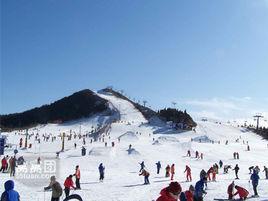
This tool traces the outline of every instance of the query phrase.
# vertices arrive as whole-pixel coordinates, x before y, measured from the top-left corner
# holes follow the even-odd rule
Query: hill
[[[86,89],[75,93],[67,97],[65,97],[53,103],[29,110],[21,113],[17,113],[5,115],[0,115],[0,125],[3,131],[6,130],[12,130],[18,128],[23,128],[32,127],[39,124],[56,123],[60,123],[77,119],[90,116],[110,109],[108,105],[108,101],[100,97],[90,90]]]
[[[164,122],[168,122],[171,121],[176,124],[176,128],[179,128],[178,125],[181,124],[183,129],[186,129],[194,127],[197,125],[189,114],[185,111],[184,112],[176,109],[170,108],[168,108],[162,109],[157,112],[151,109],[133,101],[128,98],[120,93],[116,91],[111,88],[106,88],[99,91],[100,92],[110,93],[116,97],[120,98],[129,102],[133,104],[136,109],[141,112],[145,119],[149,122],[153,122],[156,118]]]

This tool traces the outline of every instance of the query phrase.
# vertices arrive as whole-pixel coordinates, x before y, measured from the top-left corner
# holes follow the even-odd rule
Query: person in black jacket
[[[240,168],[239,167],[237,163],[234,169],[232,169],[236,172],[235,173],[236,178],[234,179],[239,179],[238,174]]]

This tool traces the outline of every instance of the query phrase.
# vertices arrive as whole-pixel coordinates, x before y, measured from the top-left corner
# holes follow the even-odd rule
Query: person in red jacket
[[[185,194],[187,201],[194,201],[194,190],[195,190],[193,185],[190,185],[189,190],[186,191]]]
[[[161,190],[160,195],[160,197],[155,201],[177,201],[182,190],[182,189],[179,183],[177,182],[171,182],[168,187],[165,188]]]
[[[175,170],[175,165],[173,163],[171,166],[171,180],[175,179],[174,178]]]
[[[72,188],[75,189],[74,184],[72,179],[72,175],[69,175],[69,177],[67,177],[64,183],[64,185],[65,189],[64,189],[66,197],[68,197],[70,193],[70,189]]]
[[[233,199],[234,189],[234,185],[235,187],[234,182],[234,180],[228,187],[227,191],[228,195],[228,199],[231,200]]]
[[[3,174],[4,172],[7,168],[7,161],[6,157],[4,157],[1,162],[1,166],[0,173],[2,170]]]
[[[186,164],[186,168],[184,172],[185,173],[186,171],[186,177],[187,181],[192,181],[191,172],[191,168],[187,165]]]
[[[238,194],[240,198],[240,199],[244,200],[248,197],[249,193],[245,188],[241,187],[236,185],[235,188],[237,191],[234,195],[235,196]]]
[[[185,191],[186,192],[182,192],[181,191],[179,200],[182,201],[194,201],[194,193],[195,189],[194,189],[193,185],[190,185],[189,190]]]

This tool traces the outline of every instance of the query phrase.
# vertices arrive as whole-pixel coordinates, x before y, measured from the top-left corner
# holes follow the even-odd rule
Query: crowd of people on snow
[[[190,185],[188,190],[182,191],[181,185],[177,182],[171,182],[168,187],[166,187],[160,191],[160,197],[155,201],[178,201],[176,200],[185,201],[203,201],[204,197],[207,193],[206,191],[208,180],[211,181],[210,173],[212,176],[212,181],[215,181],[216,179],[215,175],[218,174],[218,169],[223,167],[223,163],[220,159],[219,168],[216,163],[206,172],[203,168],[200,173],[200,180],[196,182],[195,186]],[[234,181],[227,187],[228,200],[233,200],[235,196],[239,195],[239,199],[244,200],[249,197],[249,193],[247,189],[238,185],[237,186]],[[258,192],[257,188],[260,180],[259,174],[260,170],[258,166],[253,166],[249,168],[251,172],[250,181],[251,179],[252,186],[254,193],[253,197],[258,197]],[[268,172],[267,167],[264,166],[265,178],[268,179]],[[186,166],[186,172],[188,166]],[[236,171],[236,177],[238,178]],[[188,179],[187,177],[187,181],[189,181]],[[238,167],[238,165],[235,166]]]
[[[165,177],[170,178],[171,182],[168,186],[161,190],[160,197],[155,201],[174,201],[178,200],[183,201],[203,201],[204,197],[207,193],[206,190],[209,182],[215,182],[219,173],[219,169],[223,169],[223,174],[228,174],[228,170],[233,170],[235,174],[235,179],[239,179],[239,172],[240,168],[237,163],[234,168],[228,164],[224,164],[221,159],[218,164],[216,163],[211,166],[207,171],[203,169],[200,172],[200,178],[194,185],[190,185],[187,190],[183,191],[179,182],[174,181],[175,169],[175,164],[167,164],[165,167]],[[46,191],[52,190],[51,201],[59,201],[64,191],[66,197],[70,196],[70,192],[72,189],[77,190],[81,189],[80,182],[81,175],[79,166],[77,164],[74,174],[70,174],[65,180],[62,188],[61,184],[57,181],[55,176],[51,176],[49,185],[43,189]],[[11,180],[7,180],[4,185],[5,189],[1,196],[1,201],[19,201],[20,196],[18,192],[14,190],[14,182]],[[16,153],[14,157],[4,156],[1,160],[1,167],[0,172],[5,173],[9,172],[11,177],[15,175],[17,164]],[[241,186],[236,185],[234,181],[227,187],[227,195],[230,200],[238,195],[240,199],[244,200],[244,199],[248,198],[249,194],[248,190]],[[258,186],[260,178],[259,174],[261,171],[258,166],[251,166],[249,169],[250,178],[254,192],[254,196],[258,196]],[[146,169],[144,161],[138,164],[140,165],[139,176],[144,176],[144,185],[150,184],[149,178],[151,173]],[[192,182],[192,174],[190,166],[186,164],[184,172],[187,182]],[[101,183],[104,179],[105,168],[102,162],[98,165],[99,180]],[[193,156],[197,159],[203,159],[203,153],[196,151],[192,154],[190,150],[188,150],[186,156],[189,157]],[[67,139],[71,140],[72,137],[82,139],[85,146],[86,145],[85,136],[75,134],[73,136],[68,134]],[[51,142],[55,141],[57,137],[50,135],[42,135],[43,141],[48,142],[51,138]],[[162,163],[159,161],[155,163],[156,167],[156,173],[160,174],[162,167]],[[234,160],[239,160],[239,153],[234,151],[233,156]],[[265,174],[265,178],[268,179],[268,169],[265,165],[263,171]],[[35,134],[35,139],[40,144],[41,136]],[[22,137],[19,142],[19,146],[22,147],[23,143]],[[36,164],[40,164],[41,159],[39,156]],[[249,145],[247,145],[247,151],[251,151]],[[98,140],[104,142],[103,137]],[[74,147],[76,148],[78,144],[74,143]],[[225,144],[228,145],[228,139]],[[119,138],[117,142],[121,142]],[[114,141],[111,145],[114,146]],[[32,135],[29,135],[29,140],[30,138]],[[75,183],[73,180],[74,177]],[[131,148],[130,144],[129,148]]]

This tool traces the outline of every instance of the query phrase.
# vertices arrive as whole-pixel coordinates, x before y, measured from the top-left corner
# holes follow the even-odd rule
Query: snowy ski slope
[[[164,177],[164,169],[167,164],[175,163],[175,180],[180,182],[184,190],[187,190],[190,184],[195,184],[198,180],[201,169],[207,170],[221,159],[223,163],[232,165],[239,164],[241,170],[239,174],[241,180],[235,180],[236,184],[243,186],[252,194],[252,190],[249,180],[248,167],[254,165],[259,165],[262,171],[264,165],[268,166],[268,142],[263,140],[258,136],[252,133],[237,127],[209,122],[199,122],[195,132],[190,131],[184,133],[168,135],[160,134],[153,135],[153,128],[145,124],[146,120],[140,112],[129,102],[108,94],[98,94],[103,98],[109,100],[112,105],[120,111],[121,120],[111,125],[110,136],[104,136],[105,140],[108,144],[108,148],[104,146],[104,142],[95,142],[90,145],[90,139],[86,139],[87,156],[81,157],[82,140],[77,140],[66,141],[66,148],[65,152],[60,154],[58,161],[60,165],[60,175],[58,175],[58,181],[62,184],[67,176],[74,173],[75,166],[80,164],[81,174],[81,184],[82,190],[73,191],[70,193],[76,193],[81,195],[85,201],[149,201],[156,200],[159,195],[160,190],[169,184],[170,179]],[[23,150],[19,150],[19,155],[24,155],[27,161],[35,162],[39,155],[42,159],[51,157],[55,157],[55,152],[60,150],[61,142],[59,138],[53,142],[42,142],[39,145],[32,137],[29,142],[33,144],[33,149]],[[51,192],[43,192],[43,187],[48,184],[48,181],[43,183],[33,183],[36,181],[31,181],[31,187],[26,183],[15,180],[16,188],[21,195],[21,201],[49,201]],[[40,126],[30,130],[29,132],[44,134],[45,133],[58,136],[60,132],[66,132],[71,129],[78,133],[81,125],[83,134],[99,121],[94,118],[65,125],[50,125]],[[204,200],[211,201],[215,198],[226,198],[227,187],[235,178],[234,172],[230,170],[229,174],[224,174],[221,168],[216,182],[209,182],[208,187],[207,194]],[[259,192],[260,198],[250,199],[253,201],[263,201],[268,200],[268,180],[264,180],[264,173],[261,171],[260,176]],[[143,185],[143,177],[139,176],[139,162],[145,161],[146,168],[150,173],[150,185]],[[186,157],[187,150],[191,149],[192,153],[197,150],[205,155],[203,160]],[[104,182],[98,182],[98,165],[102,162],[106,168]],[[193,182],[186,182],[184,171],[185,165],[189,165],[192,170]],[[17,145],[22,135],[15,135],[15,132],[7,133],[9,142]],[[201,136],[206,136],[207,139],[214,140],[215,143],[207,142],[191,141],[191,138],[197,139]],[[0,192],[3,192],[3,182],[9,178],[9,175],[0,173],[0,177],[1,181]],[[162,169],[159,175],[156,174],[156,161],[161,161]],[[127,150],[130,143],[136,151],[135,154],[128,154]],[[233,152],[240,152],[240,160],[233,160]],[[246,151],[246,146],[242,140],[249,143],[251,151]],[[12,150],[8,150],[7,154],[12,155]],[[111,147],[111,142],[115,142],[115,147]],[[229,140],[229,144],[225,145],[225,140]],[[72,145],[77,142],[77,149]],[[120,142],[117,140],[120,136]],[[239,138],[239,142],[235,141]]]

